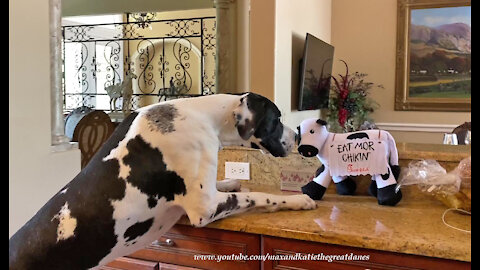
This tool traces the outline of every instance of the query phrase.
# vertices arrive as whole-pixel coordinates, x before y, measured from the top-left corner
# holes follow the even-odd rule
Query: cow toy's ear
[[[326,124],[327,126],[327,122],[321,119],[317,119],[316,122],[317,124],[325,126]]]

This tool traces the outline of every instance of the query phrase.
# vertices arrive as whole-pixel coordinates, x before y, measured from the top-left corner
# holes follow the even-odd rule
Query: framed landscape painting
[[[396,83],[395,96],[395,110],[446,111],[471,111],[471,1],[461,0],[398,0],[397,33]]]

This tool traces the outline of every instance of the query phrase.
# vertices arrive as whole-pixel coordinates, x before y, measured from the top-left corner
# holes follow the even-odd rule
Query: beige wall
[[[396,9],[397,0],[333,0],[332,5],[332,44],[335,48],[335,61],[333,67],[333,74],[344,74],[345,70],[343,65],[337,59],[344,59],[349,65],[350,71],[357,71],[367,73],[369,81],[383,85],[386,89],[374,89],[370,95],[382,106],[373,114],[374,121],[379,124],[386,123],[390,126],[400,123],[407,124],[407,129],[418,130],[422,132],[404,131],[391,131],[397,141],[414,142],[430,142],[441,143],[443,136],[442,128],[436,128],[434,132],[425,132],[431,125],[441,127],[445,130],[449,130],[453,127],[471,119],[471,113],[453,112],[394,111],[396,31],[396,22],[397,18]]]
[[[49,24],[48,1],[26,0],[9,0],[9,7],[9,171],[9,235],[12,235],[40,209],[47,201],[51,197],[74,177],[80,170],[80,150],[52,153],[50,146],[51,142],[50,79]]]
[[[274,80],[275,48],[275,0],[251,0],[250,5],[250,83],[251,91],[262,95],[274,101]]]
[[[300,124],[301,121],[307,118],[322,116],[320,110],[298,111],[299,75],[299,60],[303,57],[304,45],[306,33],[310,33],[328,43],[331,41],[331,23],[332,17],[331,8],[333,0],[300,0],[292,1],[276,0],[275,27],[275,64],[274,87],[274,99],[282,114],[282,122],[293,129]]]

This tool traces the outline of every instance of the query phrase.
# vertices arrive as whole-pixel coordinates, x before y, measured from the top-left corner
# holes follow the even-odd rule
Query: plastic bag
[[[452,172],[460,176],[461,180],[461,189],[467,188],[471,188],[471,156],[468,157],[461,160],[459,164]]]
[[[404,185],[411,185],[416,184],[421,191],[429,193],[449,195],[457,193],[460,189],[461,179],[457,171],[447,172],[436,160],[428,159],[426,160],[413,161],[409,163],[408,168],[402,169],[397,186],[397,190]]]

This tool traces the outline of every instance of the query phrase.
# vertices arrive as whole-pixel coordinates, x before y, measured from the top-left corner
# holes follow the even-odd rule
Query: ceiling
[[[213,0],[135,0],[137,1],[129,0],[62,0],[62,16],[96,15],[103,14],[117,14],[126,12],[161,11],[183,10],[194,9],[213,8],[214,6]]]

